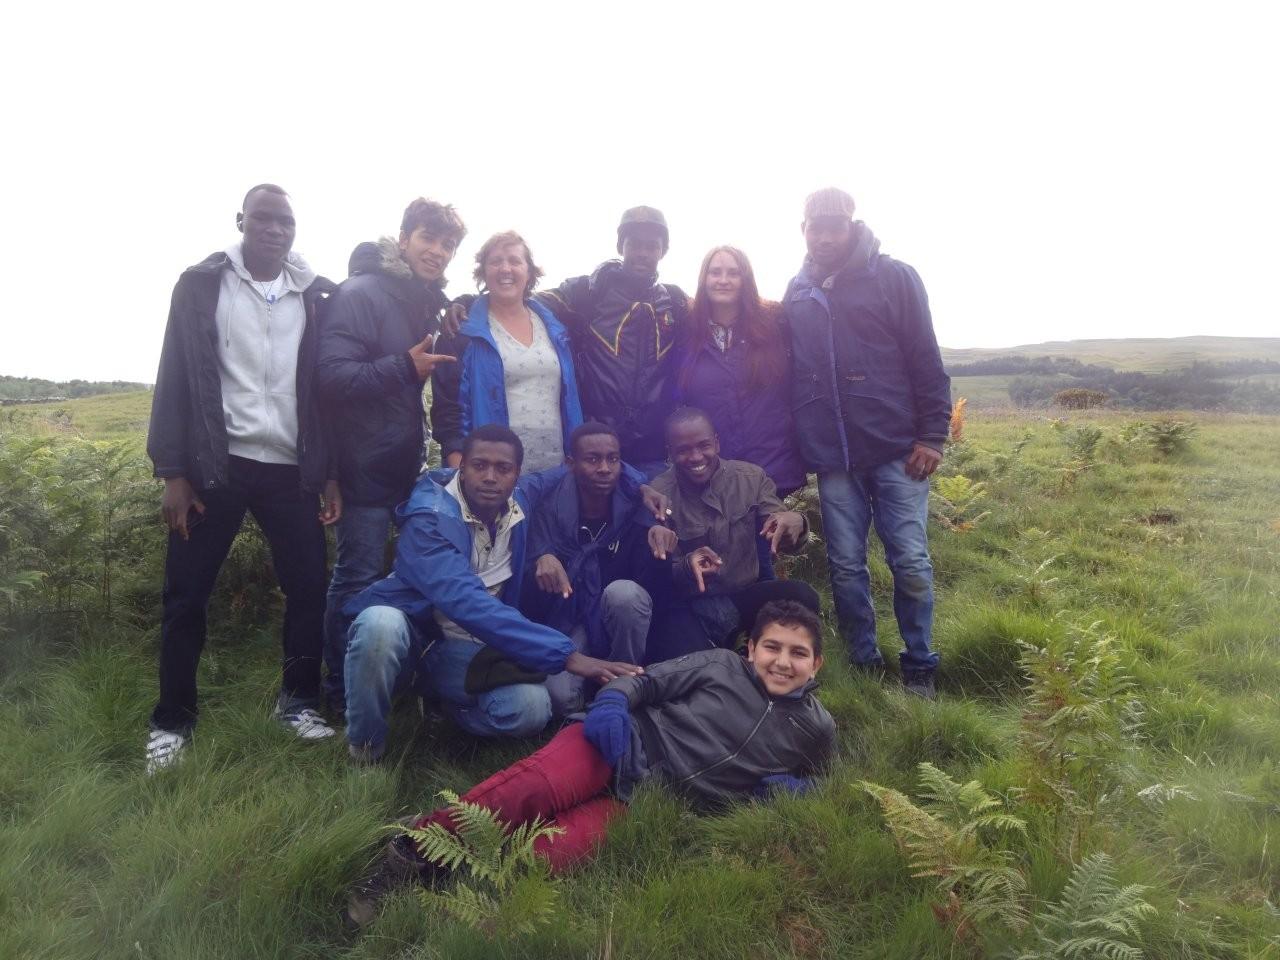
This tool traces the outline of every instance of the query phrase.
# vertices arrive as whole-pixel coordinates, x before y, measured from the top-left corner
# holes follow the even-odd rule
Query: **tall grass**
[[[218,588],[201,675],[202,717],[190,757],[171,773],[149,780],[141,774],[146,718],[155,694],[156,631],[162,537],[154,517],[159,495],[139,455],[139,400],[116,397],[59,404],[60,414],[28,408],[0,425],[0,577],[33,570],[44,575],[0,604],[0,958],[126,958],[747,957],[954,958],[1046,949],[1088,910],[1052,913],[1085,856],[1109,854],[1118,884],[1141,884],[1154,912],[1135,921],[1147,958],[1280,957],[1280,877],[1274,851],[1280,835],[1280,722],[1275,693],[1280,674],[1280,508],[1280,420],[1198,416],[1189,449],[1164,454],[1123,440],[1125,417],[1097,412],[1075,415],[1064,429],[1097,428],[1088,450],[1069,448],[1046,420],[969,410],[962,441],[951,449],[943,471],[985,483],[981,521],[930,530],[939,591],[936,644],[943,657],[935,705],[848,670],[833,630],[820,695],[840,722],[840,760],[813,795],[746,803],[707,818],[657,789],[643,789],[597,861],[565,879],[549,926],[498,944],[406,894],[392,899],[370,931],[351,935],[337,916],[343,892],[376,853],[390,819],[424,807],[441,788],[464,789],[537,745],[480,743],[406,701],[392,715],[391,763],[370,771],[348,768],[339,743],[297,744],[268,719],[278,675],[278,601],[260,540],[251,529],[239,541]],[[974,780],[1027,822],[1026,834],[1005,838],[1011,864],[1026,880],[1027,929],[965,940],[937,921],[931,884],[913,877],[863,780],[914,796],[918,763],[930,762],[959,784]],[[1075,785],[1096,811],[1065,850],[1053,811],[1035,801],[1025,755],[1026,675],[1018,641],[1054,649],[1074,627],[1096,623],[1113,645],[1142,721],[1122,729],[1102,796]],[[899,640],[890,612],[888,568],[872,564],[883,651],[892,663]],[[118,512],[107,517],[97,484],[82,478],[120,455]],[[828,593],[820,546],[788,568]]]

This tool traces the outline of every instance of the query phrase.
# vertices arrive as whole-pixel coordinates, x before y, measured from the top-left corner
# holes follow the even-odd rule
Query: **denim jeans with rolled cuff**
[[[466,640],[444,637],[427,644],[406,615],[395,607],[373,605],[357,615],[350,629],[345,665],[347,738],[354,747],[366,749],[370,757],[379,757],[384,751],[392,700],[398,694],[412,687],[417,693],[433,692],[440,696],[456,722],[469,733],[483,737],[529,737],[543,730],[551,718],[551,701],[544,684],[512,684],[471,696],[464,690],[467,667],[483,645]]]
[[[930,675],[940,659],[931,646],[934,601],[933,572],[927,544],[929,481],[911,479],[904,470],[906,457],[866,471],[835,471],[818,474],[818,488],[833,595],[840,630],[854,664],[871,666],[881,664],[867,562],[867,538],[873,525],[885,548],[886,560],[893,576],[893,609],[905,647],[899,658],[904,677]]]

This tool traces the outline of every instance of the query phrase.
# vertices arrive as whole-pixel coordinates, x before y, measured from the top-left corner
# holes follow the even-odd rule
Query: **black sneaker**
[[[413,842],[408,836],[401,834],[387,843],[379,860],[363,878],[355,884],[348,894],[345,917],[350,924],[356,927],[364,927],[373,922],[377,915],[379,903],[388,895],[421,882],[422,862],[416,853]]]
[[[934,701],[937,695],[932,673],[903,673],[903,688],[908,693],[928,701]]]

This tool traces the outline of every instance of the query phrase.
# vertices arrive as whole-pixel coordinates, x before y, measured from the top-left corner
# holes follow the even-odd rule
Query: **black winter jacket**
[[[675,330],[687,315],[687,296],[677,287],[627,273],[619,260],[610,260],[600,265],[592,275],[568,279],[557,288],[535,295],[552,309],[568,330],[574,346],[576,371],[585,419],[605,422],[618,429],[624,461],[635,464],[665,459],[663,423],[673,401],[669,380]]]
[[[864,223],[855,223],[853,250],[846,265],[830,277],[819,277],[808,258],[788,289],[783,305],[793,353],[792,406],[801,454],[811,471],[867,470],[906,455],[917,441],[941,450],[947,436],[951,409],[950,380],[943,367],[924,288],[914,269],[879,252],[879,243]]]
[[[227,485],[229,456],[218,356],[216,316],[221,274],[231,260],[221,251],[184,270],[173,291],[153,398],[146,448],[157,478],[185,477],[197,492]],[[297,448],[302,488],[318,494],[328,480],[337,476],[330,458],[327,428],[313,383],[318,339],[318,308],[336,287],[332,282],[318,275],[303,294],[306,317],[296,368],[298,431]]]
[[[643,675],[616,679],[604,688],[625,694],[650,773],[701,807],[714,807],[752,792],[764,777],[777,774],[805,776],[821,772],[834,754],[835,721],[814,695],[816,680],[787,697],[770,697],[751,664],[732,651],[713,648],[648,667]]]
[[[408,497],[424,460],[423,382],[419,380],[408,350],[439,329],[439,315],[447,301],[438,285],[426,286],[413,276],[393,240],[385,238],[375,246],[361,244],[350,264],[355,274],[342,283],[321,316],[317,382],[333,424],[333,440],[344,502],[356,505],[393,507]]]

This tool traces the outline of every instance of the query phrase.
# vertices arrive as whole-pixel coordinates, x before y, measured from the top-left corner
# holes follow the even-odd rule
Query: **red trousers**
[[[612,778],[612,769],[583,735],[583,724],[575,723],[562,729],[549,743],[536,752],[489,777],[463,795],[462,799],[493,811],[511,828],[540,817],[564,833],[538,839],[534,851],[548,862],[553,873],[559,873],[592,856],[604,839],[608,822],[625,810],[625,806],[603,792]],[[414,825],[420,828],[433,821],[452,831],[454,827],[446,809],[421,816]]]

